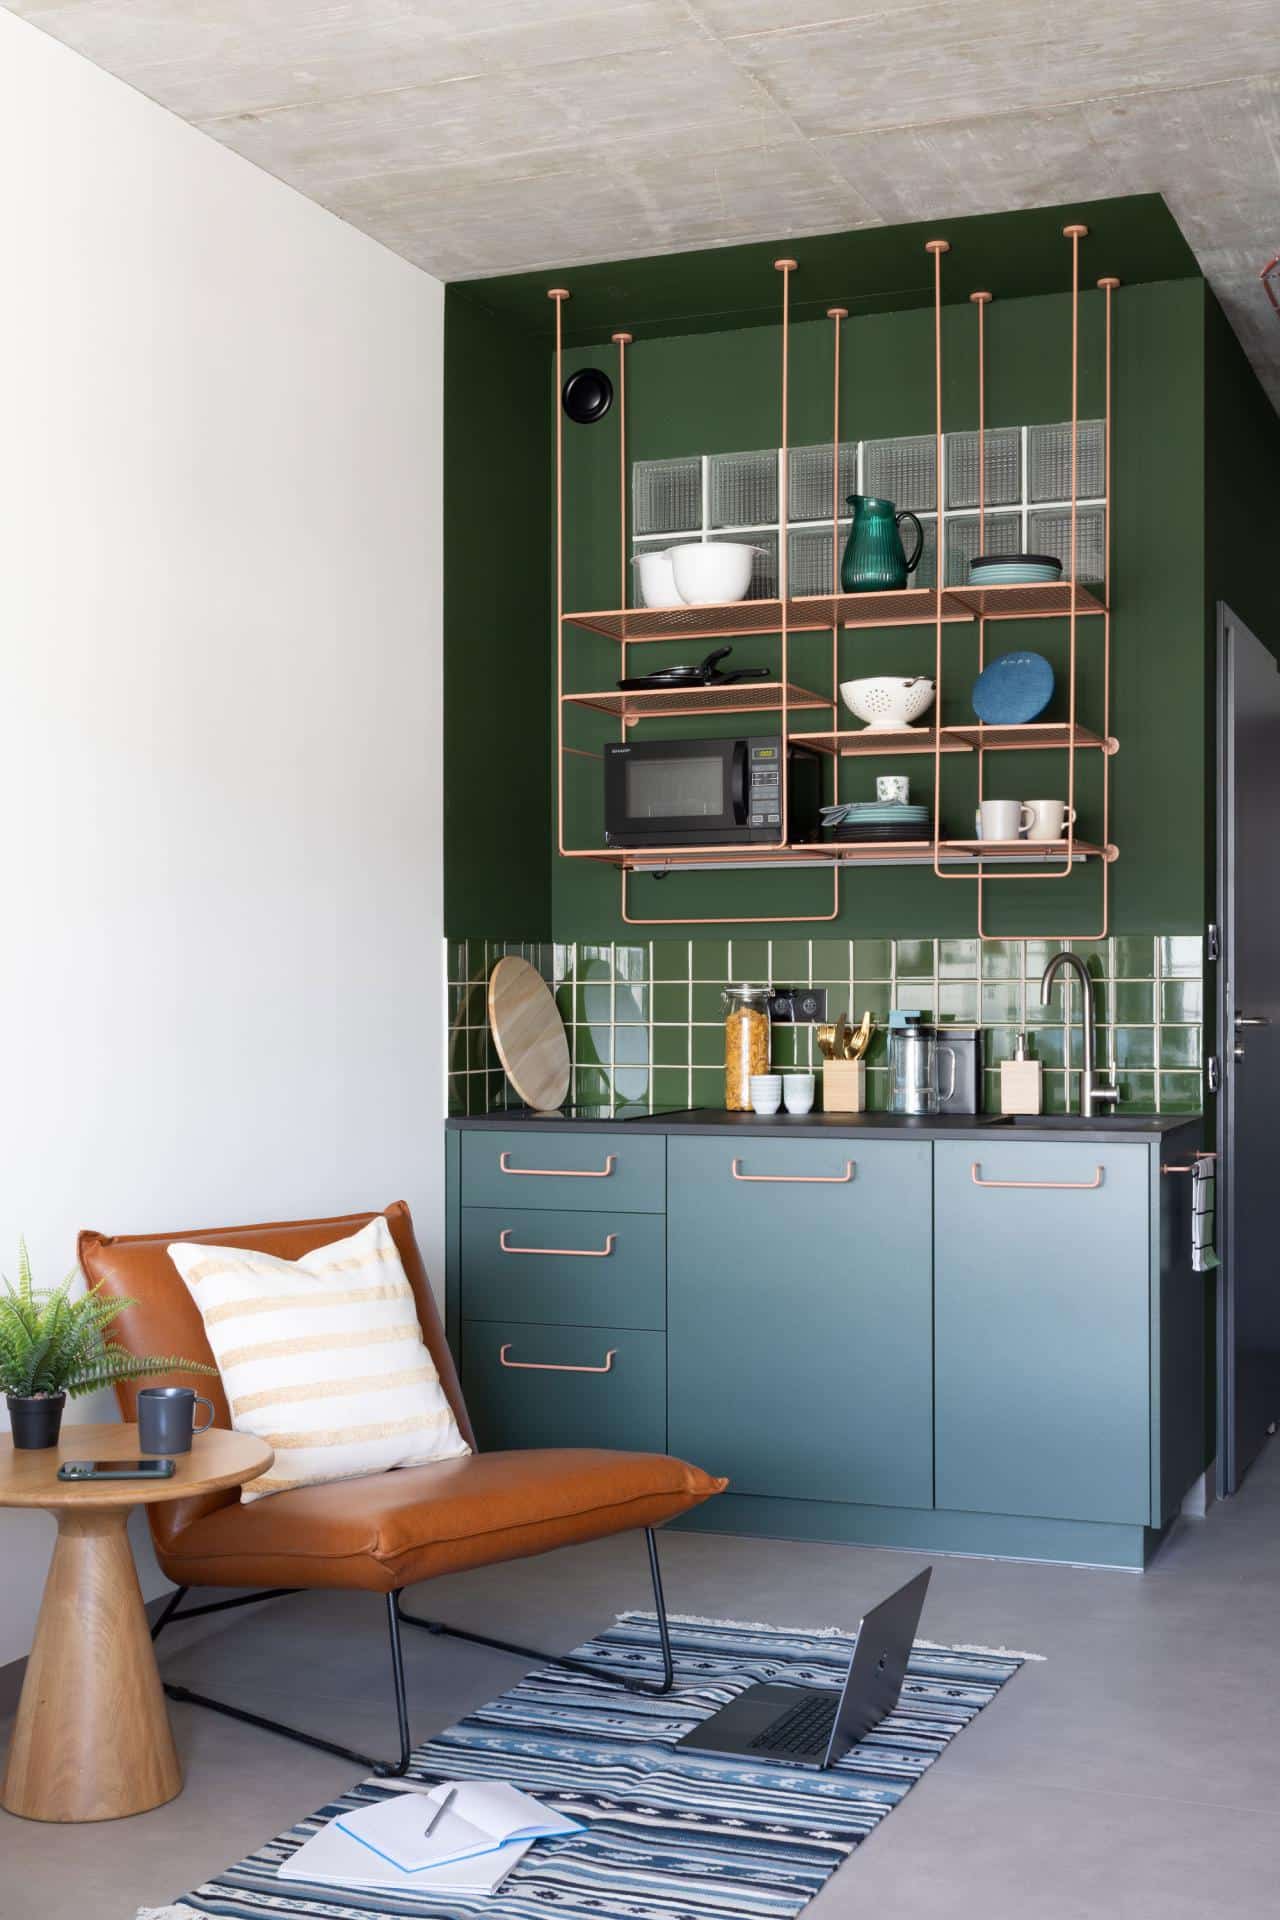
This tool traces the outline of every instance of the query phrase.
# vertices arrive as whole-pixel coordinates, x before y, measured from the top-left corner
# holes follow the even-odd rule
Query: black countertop
[[[640,1108],[542,1113],[517,1107],[476,1115],[449,1117],[448,1128],[463,1131],[559,1128],[577,1132],[614,1132],[619,1125],[643,1134],[732,1134],[764,1138],[846,1136],[887,1139],[905,1135],[926,1139],[988,1136],[994,1131],[1007,1138],[1143,1141],[1202,1123],[1201,1115],[1109,1115],[1085,1121],[1078,1116],[1024,1116],[947,1114],[916,1117],[876,1112],[854,1113],[812,1113],[806,1116],[778,1115],[770,1118],[718,1109],[693,1109],[649,1114]]]

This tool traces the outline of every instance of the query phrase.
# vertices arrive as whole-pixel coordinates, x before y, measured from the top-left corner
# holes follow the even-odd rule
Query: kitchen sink
[[[1008,1123],[1016,1127],[1070,1131],[1119,1130],[1136,1130],[1159,1125],[1162,1117],[1155,1114],[1118,1114],[1108,1113],[1087,1118],[1078,1114],[1032,1115],[1006,1116]]]

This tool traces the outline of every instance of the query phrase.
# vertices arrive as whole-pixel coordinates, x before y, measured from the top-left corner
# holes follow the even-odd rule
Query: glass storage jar
[[[750,1078],[768,1072],[770,1063],[770,1040],[769,987],[745,985],[725,988],[722,997],[725,1008],[725,1107],[731,1111],[751,1111]]]

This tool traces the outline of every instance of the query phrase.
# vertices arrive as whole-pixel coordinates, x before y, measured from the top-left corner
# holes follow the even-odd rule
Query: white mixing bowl
[[[898,729],[910,726],[934,704],[936,690],[934,681],[927,678],[873,677],[848,681],[840,685],[841,696],[848,709],[872,731]]]
[[[674,579],[671,549],[641,550],[633,558],[632,563],[638,570],[640,597],[646,608],[678,607],[684,603]]]
[[[731,542],[696,542],[670,549],[675,584],[683,601],[688,604],[718,604],[738,601],[744,598],[750,585],[753,556],[762,549],[750,544]]]

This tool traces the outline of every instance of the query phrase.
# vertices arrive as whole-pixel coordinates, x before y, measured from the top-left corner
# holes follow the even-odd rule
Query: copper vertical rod
[[[627,535],[627,490],[625,348],[633,338],[631,334],[619,331],[610,336],[618,348],[619,454],[620,597],[618,606],[624,610],[628,604],[629,574],[629,557]],[[624,624],[620,645],[620,678],[624,680],[628,677],[627,653],[628,645]],[[625,743],[628,723],[625,713],[619,713],[619,739]]]
[[[943,438],[942,415],[941,268],[942,255],[950,250],[948,241],[937,239],[925,243],[925,250],[934,257],[934,332],[936,515],[935,562],[935,695],[933,868],[938,877],[956,877],[944,875],[940,862],[941,818],[942,682],[943,580]]]
[[[978,291],[970,295],[971,302],[977,304],[978,320],[977,354],[978,362],[978,461],[979,521],[979,554],[985,552],[985,336],[984,329],[985,307],[992,297],[989,291]]]
[[[1077,674],[1078,564],[1078,442],[1079,398],[1079,259],[1080,239],[1089,233],[1086,225],[1071,222],[1064,229],[1064,236],[1070,239],[1072,252],[1071,405],[1071,501],[1069,637],[1068,795],[1066,869],[1070,871],[1075,834]]]
[[[555,303],[555,368],[553,394],[555,426],[556,516],[556,638],[557,660],[557,747],[556,772],[557,798],[557,834],[559,853],[565,854],[564,753],[564,719],[563,714],[564,668],[563,660],[564,630],[563,558],[564,554],[563,505],[563,423],[561,406],[563,343],[562,314],[563,304],[570,296],[567,289],[557,287],[548,290],[547,297]]]
[[[827,311],[833,322],[833,425],[832,526],[832,580],[833,612],[831,636],[832,680],[832,722],[834,731],[839,732],[839,614],[838,599],[840,587],[839,520],[840,490],[839,466],[840,448],[840,406],[841,322],[848,316],[848,309],[833,307]],[[832,756],[832,801],[838,802],[840,757],[838,752]]]
[[[627,531],[626,369],[626,348],[634,337],[628,332],[619,331],[610,336],[618,348],[619,457],[620,594],[618,606],[625,609],[629,602],[629,557]],[[625,641],[624,635],[621,678],[626,678]]]
[[[789,330],[790,276],[797,266],[795,259],[780,258],[773,264],[782,277],[781,386],[778,567],[781,633],[781,721],[779,778],[781,805],[780,845],[789,845],[789,804],[787,771],[789,730],[788,698],[790,673],[789,663],[788,608],[789,578],[788,556],[789,430]]]

